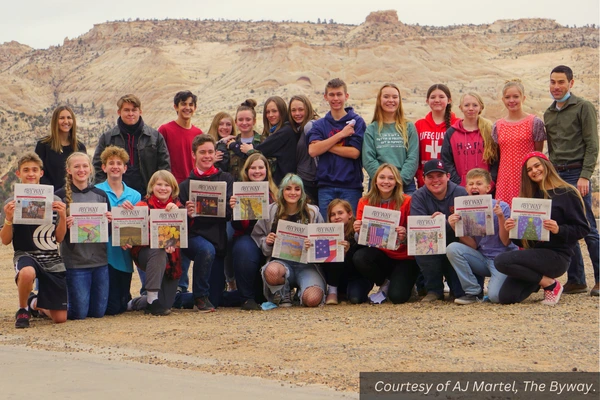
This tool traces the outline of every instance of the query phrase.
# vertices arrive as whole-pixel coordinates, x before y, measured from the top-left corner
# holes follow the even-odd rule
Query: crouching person
[[[301,304],[308,307],[316,307],[323,303],[325,291],[325,280],[319,267],[314,264],[305,264],[298,262],[273,258],[260,270],[263,278],[265,295],[268,300],[282,307],[292,306],[291,291],[296,286]],[[267,219],[259,220],[253,229],[252,238],[261,249],[265,257],[271,257],[279,219],[304,224],[324,222],[318,207],[308,204],[302,181],[297,175],[287,174],[281,182],[276,202],[270,205]]]

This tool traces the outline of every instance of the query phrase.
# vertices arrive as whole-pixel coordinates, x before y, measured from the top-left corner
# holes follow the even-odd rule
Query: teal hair
[[[279,190],[277,194],[277,202],[278,206],[277,219],[286,219],[287,215],[286,210],[286,205],[283,193],[286,187],[293,184],[298,185],[301,189],[302,194],[298,202],[298,208],[300,215],[300,222],[307,225],[310,221],[310,211],[308,206],[308,202],[302,179],[297,175],[289,172],[282,180],[279,186]]]

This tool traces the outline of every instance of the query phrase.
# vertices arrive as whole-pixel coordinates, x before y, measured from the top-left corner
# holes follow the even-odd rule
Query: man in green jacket
[[[599,296],[599,238],[595,219],[592,211],[591,192],[591,185],[590,181],[595,169],[599,150],[597,124],[597,113],[595,107],[589,102],[570,93],[574,83],[572,70],[568,66],[560,65],[551,70],[550,81],[550,91],[554,101],[544,114],[544,120],[547,134],[549,157],[562,179],[576,187],[583,198],[585,206],[587,218],[591,228],[590,232],[585,239],[594,271],[595,285],[589,295]],[[583,260],[580,247],[577,245],[568,270],[568,280],[564,288],[564,294],[586,292],[587,288]]]

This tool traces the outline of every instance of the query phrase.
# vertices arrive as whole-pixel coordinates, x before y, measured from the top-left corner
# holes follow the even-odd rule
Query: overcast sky
[[[336,22],[357,25],[363,22],[368,14],[373,11],[393,9],[397,10],[400,21],[409,24],[432,25],[441,26],[466,23],[480,24],[493,22],[499,19],[540,18],[554,19],[564,25],[600,24],[599,0],[376,0],[298,0],[292,1],[278,0],[274,1],[260,0],[202,0],[193,2],[156,0],[21,0],[13,1],[5,0],[1,6],[0,23],[0,43],[14,40],[36,48],[46,48],[52,45],[62,44],[65,37],[74,38],[90,30],[94,24],[131,18],[149,19],[182,18],[190,19],[267,20],[280,21],[284,20],[317,22],[317,18],[331,20]]]

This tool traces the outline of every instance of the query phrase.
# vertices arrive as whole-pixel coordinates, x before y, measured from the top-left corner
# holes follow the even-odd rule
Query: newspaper
[[[512,201],[511,217],[515,220],[515,227],[509,231],[509,238],[513,239],[517,239],[541,241],[549,241],[549,231],[543,228],[543,221],[550,219],[551,209],[551,199],[543,199],[521,198],[515,197]]]
[[[54,199],[54,188],[50,185],[26,184],[14,183],[14,189],[15,209],[13,223],[25,225],[47,225],[52,224],[52,203]]]
[[[446,219],[445,215],[441,214],[433,218],[430,216],[408,216],[408,255],[418,255],[416,256],[442,254],[446,254]]]
[[[108,232],[109,224],[106,216],[107,210],[107,203],[70,203],[70,216],[73,217],[73,223],[70,229],[70,243],[108,243]]]
[[[188,248],[187,217],[186,209],[176,209],[169,211],[162,209],[150,209],[150,248],[163,248],[167,247]]]
[[[371,206],[365,206],[363,212],[362,223],[359,234],[358,244],[391,250],[394,250],[398,248],[396,227],[398,227],[400,220],[401,211],[385,209]]]
[[[456,237],[471,236],[479,236],[494,235],[494,223],[492,207],[492,195],[476,195],[474,196],[463,196],[455,198],[455,213],[459,214],[461,218],[455,225]]]
[[[272,257],[302,263],[307,263],[307,250],[306,252],[304,241],[307,237],[307,233],[308,225],[290,222],[283,220],[279,220],[276,233],[276,239],[273,248]]]
[[[112,246],[123,246],[127,245],[136,246],[143,246],[149,244],[148,217],[148,206],[137,206],[132,210],[121,207],[115,207],[111,210],[113,218],[112,223]]]
[[[268,215],[269,195],[269,183],[264,181],[262,182],[233,182],[233,195],[236,199],[236,203],[233,209],[233,220],[255,220],[264,219]]]
[[[217,182],[190,180],[190,188],[189,199],[195,204],[193,217],[203,216],[204,217],[219,217],[224,218],[226,215],[226,200],[227,182]]]
[[[341,243],[344,239],[344,223],[323,223],[319,224],[308,224],[308,238],[312,245],[308,251],[307,261],[314,263],[344,262],[344,248]]]

